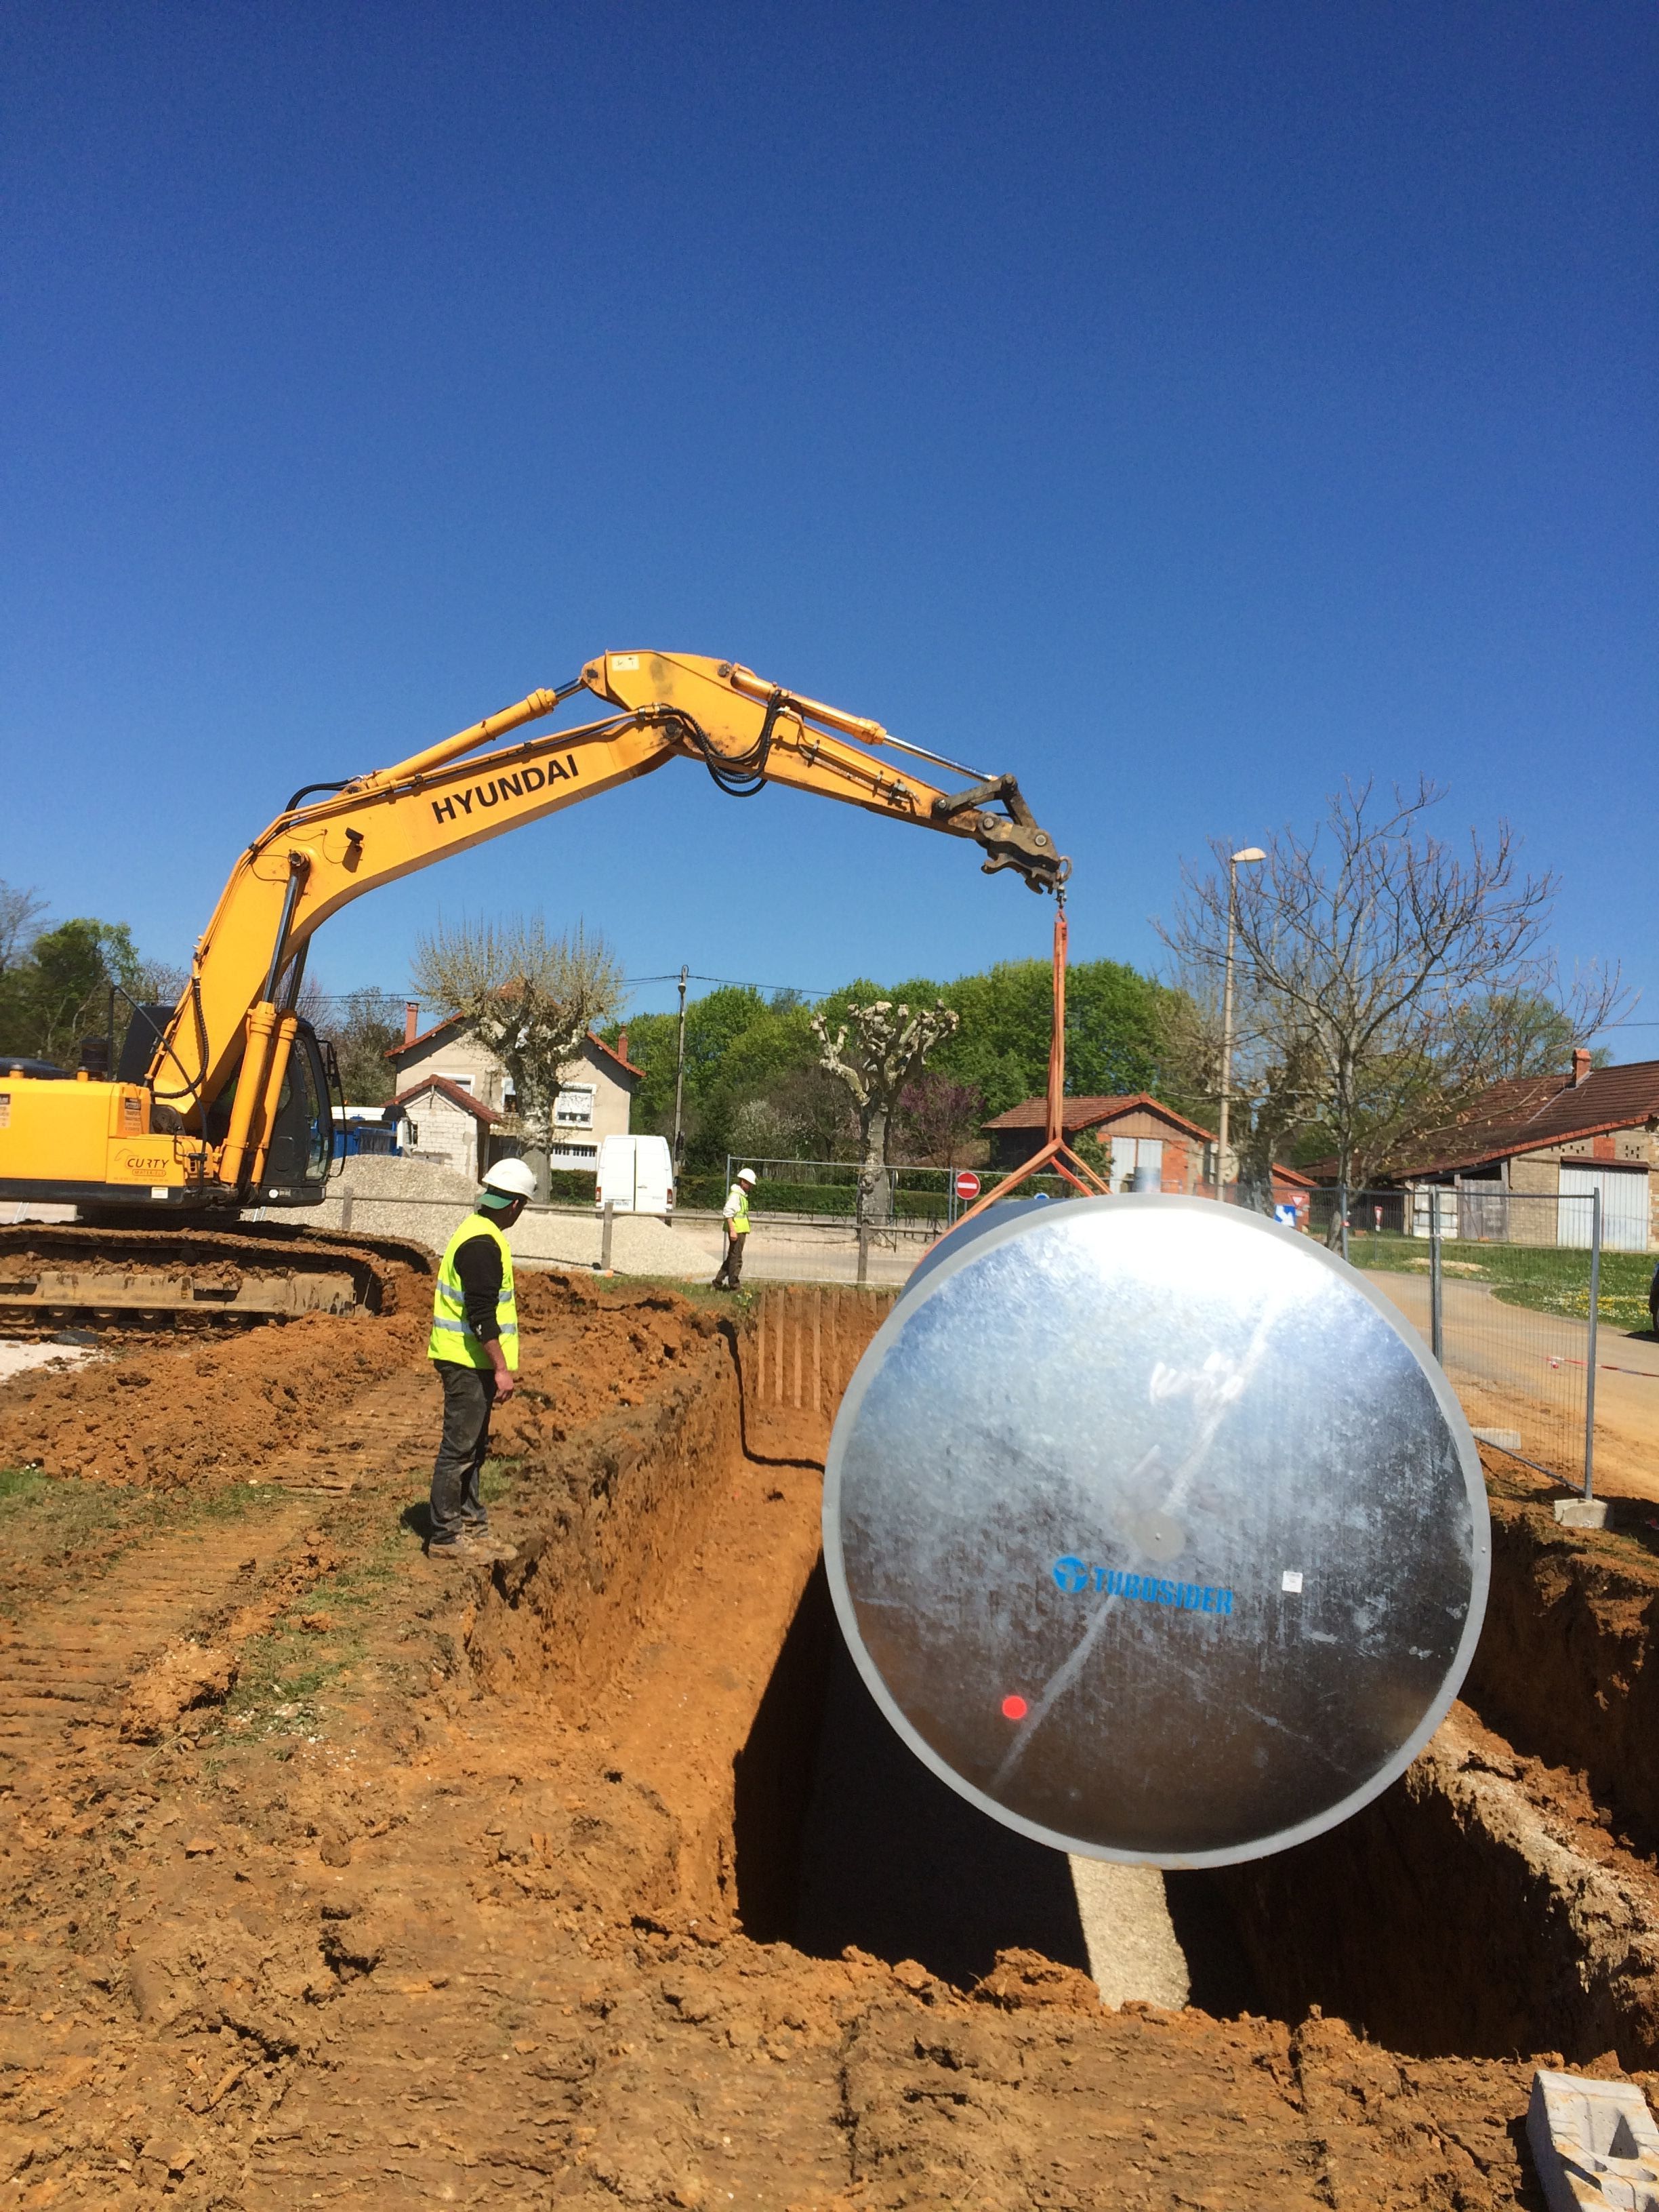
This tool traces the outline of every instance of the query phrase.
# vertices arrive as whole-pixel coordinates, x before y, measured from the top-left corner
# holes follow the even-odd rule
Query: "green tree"
[[[343,1091],[347,1103],[365,1106],[386,1104],[393,1095],[394,1076],[387,1054],[403,1040],[402,1000],[374,986],[356,990],[330,1006],[325,1018],[317,1022],[318,1032],[333,1042],[339,1064]]]
[[[80,916],[36,935],[27,954],[0,979],[0,1049],[62,1061],[73,1056],[82,1036],[106,1033],[108,990],[112,983],[136,994],[141,981],[142,965],[128,926]]]
[[[936,1073],[981,1092],[989,1117],[1045,1091],[1052,1021],[1052,967],[1048,961],[1006,963],[937,988],[939,997],[961,1018],[956,1034],[939,1046],[931,1062]],[[1123,963],[1103,959],[1072,965],[1066,978],[1068,1088],[1074,1096],[1160,1093],[1164,1024],[1170,991]],[[936,987],[919,981],[904,984],[893,994],[914,1000]]]
[[[851,1158],[858,1154],[857,1116],[848,1090],[819,1066],[809,1011],[789,994],[768,997],[749,987],[726,986],[688,1004],[684,1102],[688,1166],[718,1168],[728,1152],[753,1152],[750,1139],[769,1130],[768,1149],[793,1127],[800,1158]],[[981,1097],[987,1117],[1044,1090],[1050,1032],[1051,969],[1044,960],[1006,963],[943,985],[919,977],[890,988],[866,976],[854,979],[821,1001],[817,1010],[832,1030],[849,1021],[849,1007],[878,1003],[943,1004],[959,1017],[959,1027],[935,1048],[928,1065],[938,1082]],[[1167,1066],[1166,1032],[1184,997],[1116,961],[1079,963],[1068,975],[1068,1060],[1072,1091],[1093,1095],[1146,1091],[1165,1097],[1179,1073]],[[632,1016],[628,1024],[629,1057],[646,1076],[635,1103],[635,1127],[667,1134],[672,1127],[678,1036],[676,1013]],[[604,1035],[614,1045],[621,1031],[615,1024]]]

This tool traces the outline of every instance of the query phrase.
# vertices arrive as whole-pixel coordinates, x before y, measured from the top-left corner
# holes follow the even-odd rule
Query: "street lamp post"
[[[678,1018],[672,1147],[674,1172],[678,1174],[682,1165],[684,1152],[683,1108],[687,988],[690,965],[683,963],[678,980]]]
[[[1233,986],[1237,899],[1237,869],[1240,864],[1257,864],[1267,857],[1262,848],[1249,847],[1231,854],[1229,863],[1226,947],[1224,984],[1218,1127],[1216,1181],[1218,1202],[1224,1202],[1230,1127],[1230,1106],[1233,1018]]]

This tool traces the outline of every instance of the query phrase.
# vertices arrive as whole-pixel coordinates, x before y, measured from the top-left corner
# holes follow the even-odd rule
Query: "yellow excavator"
[[[118,1066],[65,1071],[27,1061],[0,1064],[0,1200],[74,1205],[76,1224],[20,1224],[0,1231],[0,1324],[79,1311],[258,1316],[383,1305],[399,1263],[425,1261],[420,1248],[276,1229],[268,1212],[320,1204],[335,1161],[333,1055],[297,1011],[307,947],[318,927],[349,901],[396,878],[684,758],[702,763],[723,792],[744,797],[775,782],[967,840],[981,848],[987,873],[1012,868],[1034,891],[1059,890],[1070,869],[1007,775],[986,775],[891,736],[881,725],[787,691],[733,662],[643,650],[599,656],[571,684],[528,697],[395,765],[343,783],[306,786],[237,860],[193,960],[179,1005],[134,1009]],[[503,742],[584,690],[616,711],[577,727]],[[912,771],[909,761],[948,772],[957,787],[944,789]],[[906,757],[902,769],[874,757],[885,750]]]

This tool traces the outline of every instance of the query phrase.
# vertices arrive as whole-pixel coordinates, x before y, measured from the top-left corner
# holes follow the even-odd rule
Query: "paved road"
[[[774,1219],[758,1221],[749,1236],[743,1281],[782,1280],[851,1285],[858,1280],[857,1234],[849,1226],[818,1227]],[[676,1269],[688,1279],[713,1278],[723,1244],[718,1220],[702,1220],[683,1215],[678,1218],[675,1234],[684,1248],[684,1264]],[[867,1282],[883,1287],[902,1285],[933,1240],[908,1234],[888,1243],[872,1237],[869,1255]]]
[[[1444,1285],[1445,1365],[1475,1425],[1519,1427],[1524,1452],[1576,1474],[1581,1464],[1589,1331],[1586,1322],[1532,1311],[1498,1301],[1489,1287],[1448,1279]],[[1615,1491],[1659,1498],[1659,1342],[1648,1335],[1632,1336],[1604,1323],[1599,1332],[1596,1382],[1597,1472]],[[1430,1334],[1429,1285],[1425,1276],[1367,1270],[1369,1279],[1410,1319],[1426,1340]]]

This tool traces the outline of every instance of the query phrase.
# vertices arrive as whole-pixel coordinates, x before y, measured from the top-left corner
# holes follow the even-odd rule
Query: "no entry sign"
[[[957,1171],[954,1182],[955,1196],[963,1200],[971,1200],[979,1195],[981,1187],[980,1176],[969,1170]]]

